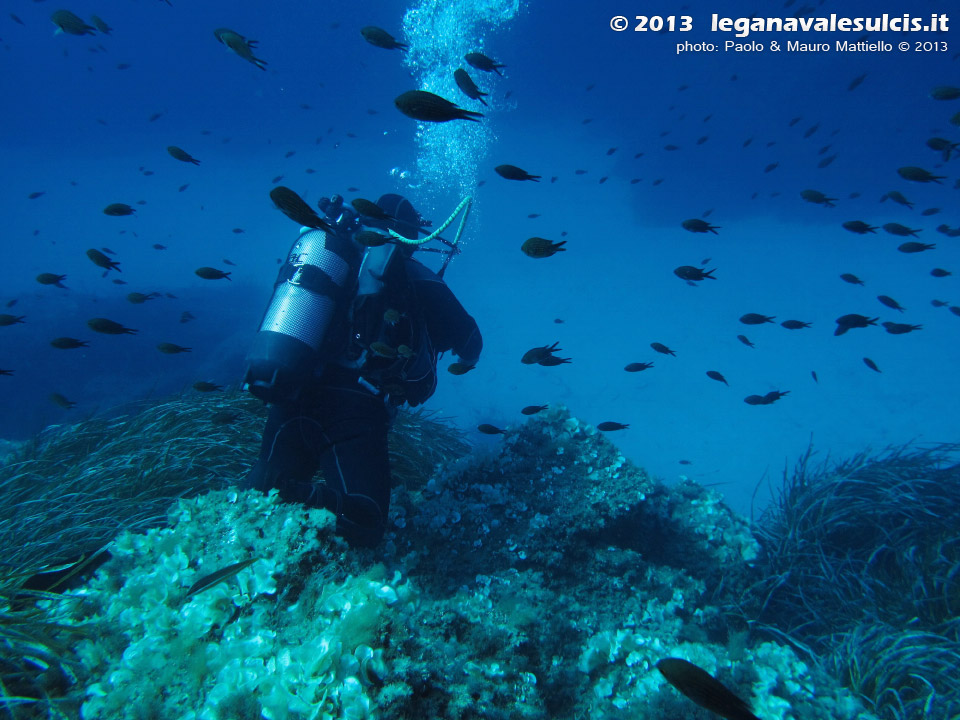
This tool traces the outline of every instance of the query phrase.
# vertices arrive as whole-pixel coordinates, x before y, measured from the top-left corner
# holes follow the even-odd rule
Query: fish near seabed
[[[253,52],[257,45],[257,41],[253,40],[249,40],[243,36],[227,28],[220,28],[214,31],[215,37],[241,58],[255,65],[260,69],[265,70],[266,62],[254,56]]]
[[[57,10],[51,15],[51,19],[57,28],[55,34],[65,33],[75,35],[92,35],[96,33],[96,29],[86,23],[75,14],[67,10]]]
[[[711,675],[699,667],[683,659],[668,657],[657,662],[656,667],[671,685],[696,704],[719,715],[727,720],[758,720],[751,710],[748,704]]]

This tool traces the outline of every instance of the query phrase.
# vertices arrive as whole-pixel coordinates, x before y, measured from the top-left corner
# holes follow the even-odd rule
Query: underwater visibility
[[[758,9],[740,1],[629,7],[613,0],[341,0],[273,6],[222,1],[11,0],[0,19],[4,227],[0,279],[0,718],[102,720],[510,719],[957,720],[960,709],[960,44],[951,9],[785,0]]]

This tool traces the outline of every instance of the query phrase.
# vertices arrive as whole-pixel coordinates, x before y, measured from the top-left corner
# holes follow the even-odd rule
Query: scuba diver
[[[483,344],[477,324],[438,275],[412,257],[431,223],[424,221],[407,198],[389,193],[373,204],[354,201],[362,216],[336,195],[317,204],[325,216],[320,228],[303,228],[280,271],[270,302],[248,358],[244,387],[270,406],[259,458],[241,486],[266,492],[277,487],[281,500],[330,509],[337,517],[337,532],[352,545],[374,546],[382,539],[387,521],[391,487],[387,432],[400,405],[416,406],[426,401],[436,390],[438,355],[452,350],[466,367],[477,363]],[[372,235],[363,225],[391,231],[392,239]],[[312,482],[318,469],[322,471],[324,483]]]

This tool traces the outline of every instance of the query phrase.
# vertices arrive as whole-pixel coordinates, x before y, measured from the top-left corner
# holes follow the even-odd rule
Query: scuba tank
[[[352,240],[352,233],[330,233],[320,229],[302,228],[300,236],[292,247],[275,283],[273,295],[247,358],[248,364],[244,382],[251,393],[265,402],[272,403],[295,400],[306,381],[321,368],[320,348],[338,309],[350,300],[355,289],[361,260],[361,247]]]

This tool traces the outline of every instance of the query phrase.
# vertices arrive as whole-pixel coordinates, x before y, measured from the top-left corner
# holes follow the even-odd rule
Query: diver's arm
[[[473,317],[468,314],[451,290],[437,275],[416,261],[409,261],[407,265],[408,276],[414,284],[417,297],[422,305],[429,331],[435,347],[439,351],[453,350],[461,362],[473,366],[479,359],[482,349],[482,337],[478,326]]]

